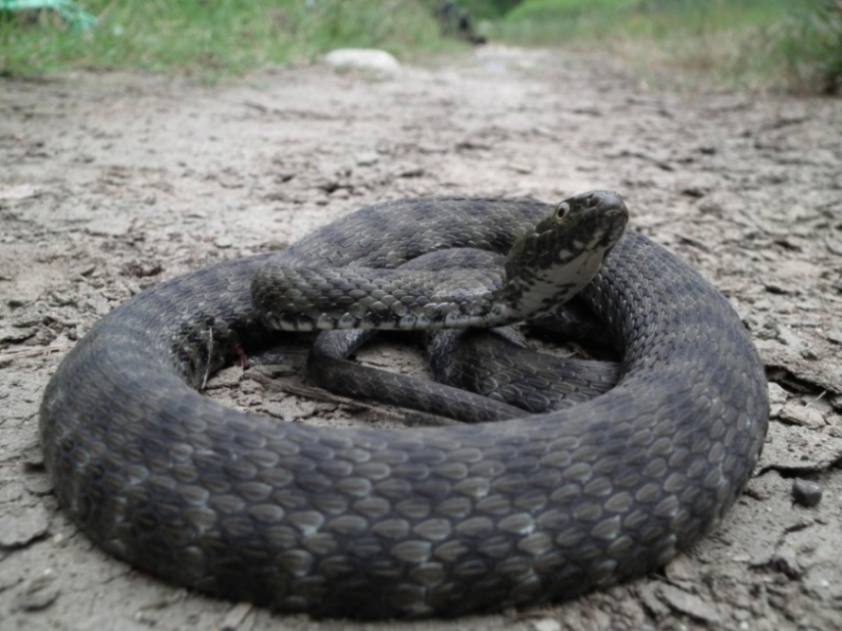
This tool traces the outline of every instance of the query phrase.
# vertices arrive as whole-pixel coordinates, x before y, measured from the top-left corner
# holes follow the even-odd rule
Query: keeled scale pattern
[[[658,567],[712,527],[741,491],[760,452],[769,414],[763,366],[736,314],[716,290],[674,256],[634,232],[627,232],[584,297],[618,333],[625,346],[624,376],[612,391],[576,408],[493,424],[403,431],[327,429],[288,424],[227,409],[199,395],[188,383],[200,383],[203,375],[263,331],[251,307],[248,290],[252,273],[267,257],[228,262],[167,282],[132,299],[101,320],[67,357],[47,387],[41,410],[41,437],[60,503],[91,538],[119,557],[170,580],[235,599],[249,599],[281,609],[370,618],[438,613],[448,615],[568,597]],[[504,251],[523,228],[550,208],[534,202],[440,199],[374,207],[340,220],[277,256],[310,259],[340,253],[332,263],[395,267],[403,257],[453,244]],[[392,241],[380,248],[372,235]]]

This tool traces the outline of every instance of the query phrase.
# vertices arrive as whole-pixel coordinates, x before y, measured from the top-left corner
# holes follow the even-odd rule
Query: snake
[[[415,343],[422,342],[432,380],[421,380],[349,362],[348,358],[378,334],[377,329],[327,330],[318,336],[310,351],[306,365],[306,379],[326,390],[349,397],[395,405],[432,415],[412,416],[414,422],[443,423],[450,419],[468,422],[500,420],[572,406],[602,394],[616,384],[619,366],[610,360],[613,345],[580,305],[564,302],[562,312],[557,309],[548,316],[529,319],[529,330],[579,345],[590,355],[588,359],[533,352],[522,331],[512,327],[431,329],[422,337],[414,336]],[[402,264],[400,269],[438,270],[458,266],[464,268],[501,267],[506,257],[483,250],[459,248],[435,251]],[[592,353],[604,356],[606,360],[593,359]]]
[[[762,448],[770,409],[763,365],[739,316],[715,287],[679,258],[630,227],[617,234],[625,209],[618,195],[604,192],[578,196],[557,206],[533,200],[434,198],[384,202],[338,218],[283,250],[222,262],[166,281],[127,300],[98,321],[64,358],[46,387],[39,413],[40,439],[59,505],[88,537],[109,553],[164,580],[234,600],[247,600],[279,611],[365,619],[460,615],[560,601],[656,570],[715,527],[747,483]],[[266,323],[296,330],[382,324],[389,310],[410,326],[510,319],[509,307],[472,296],[504,295],[510,307],[525,296],[541,310],[551,308],[531,287],[548,284],[543,270],[576,255],[592,279],[568,280],[621,349],[618,382],[610,391],[573,407],[490,422],[414,428],[335,428],[280,421],[222,405],[197,391],[213,372],[274,339],[292,335],[269,328]],[[435,250],[471,247],[505,253],[535,251],[534,227],[576,215],[574,205],[598,211],[585,232],[574,230],[565,245],[519,269],[514,264],[480,290],[471,289],[455,271],[447,280],[456,290],[456,298],[435,297],[441,309],[417,304],[413,295],[401,295],[405,310],[381,292],[404,262]],[[347,306],[348,279],[359,269],[383,274],[366,299],[376,305],[372,316]],[[258,277],[304,276],[321,288],[252,289]],[[341,307],[339,316],[324,316],[300,303],[305,293]],[[291,294],[299,310],[281,314],[272,295]],[[508,273],[520,275],[514,289],[504,289]],[[338,278],[328,292],[317,278]]]

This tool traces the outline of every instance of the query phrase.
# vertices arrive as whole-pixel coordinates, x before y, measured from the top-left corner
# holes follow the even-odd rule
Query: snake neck
[[[349,267],[339,268],[318,268],[272,265],[256,274],[252,286],[252,297],[264,323],[270,328],[287,331],[305,331],[347,329],[382,329],[405,330],[502,326],[546,314],[569,300],[587,285],[600,268],[606,249],[595,247],[562,264],[522,268],[510,277],[500,269],[396,270]]]
[[[499,326],[545,314],[570,299],[594,277],[607,253],[620,237],[628,219],[628,212],[621,198],[613,192],[597,191],[570,198],[560,203],[550,215],[537,222],[511,245],[505,260],[505,272],[491,268],[464,269],[460,267],[433,272],[421,269],[366,268],[353,266],[324,268],[270,265],[256,274],[251,286],[253,302],[264,323],[270,328],[292,331],[343,329],[403,329],[407,330]],[[420,242],[411,238],[415,251],[403,263],[443,248],[438,238],[418,252]],[[487,248],[492,241],[485,238],[481,240]]]
[[[436,272],[356,268],[320,269],[279,266],[270,266],[257,275],[252,285],[253,300],[265,324],[270,328],[289,331],[306,331],[344,329],[379,329],[410,330],[498,326],[524,318],[511,298],[524,292],[508,287],[500,270],[447,270]]]
[[[556,267],[526,269],[522,270],[516,275],[508,279],[492,299],[502,305],[501,311],[511,314],[516,319],[524,320],[547,314],[571,299],[588,285],[599,270],[606,254],[606,250],[594,248],[590,252],[581,254],[575,266],[570,266],[561,271]]]

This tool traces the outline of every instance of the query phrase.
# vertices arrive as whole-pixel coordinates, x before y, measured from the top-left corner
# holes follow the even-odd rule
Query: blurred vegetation
[[[842,88],[842,6],[839,0],[523,0],[502,19],[488,25],[489,37],[526,45],[562,45],[583,50],[599,49],[625,57],[653,75],[667,76],[685,81],[704,80],[753,89],[787,89],[799,92],[838,93]]]
[[[435,17],[442,0],[84,0],[77,0],[81,8],[97,17],[96,25],[81,33],[58,16],[48,12],[0,12],[0,74],[29,75],[72,68],[121,68],[196,74],[206,78],[244,74],[275,65],[307,61],[335,47],[379,47],[406,59],[466,46],[442,37]],[[839,93],[842,89],[842,0],[454,0],[455,4],[471,13],[473,26],[490,40],[521,45],[563,46],[581,50],[597,50],[623,56],[653,75],[680,77],[685,81],[704,80],[757,89],[787,89],[804,93]]]
[[[197,74],[207,79],[228,75],[240,75],[274,65],[303,62],[331,49],[342,47],[377,47],[403,56],[435,52],[447,46],[440,36],[435,17],[423,4],[414,0],[80,0],[79,5],[97,18],[96,25],[81,34],[58,16],[48,11],[0,14],[0,72],[9,75],[28,75],[71,68],[112,69],[119,68]]]
[[[832,95],[842,94],[842,1],[834,0],[819,1],[806,2],[812,7],[789,17],[781,26],[777,34],[771,38],[773,49],[771,53],[780,55],[784,59],[789,88],[799,92]]]

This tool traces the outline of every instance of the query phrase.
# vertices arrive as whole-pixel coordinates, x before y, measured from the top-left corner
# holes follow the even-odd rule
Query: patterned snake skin
[[[620,383],[608,393],[572,408],[495,423],[403,430],[324,428],[285,423],[223,407],[194,390],[215,370],[268,337],[248,293],[254,273],[270,259],[314,259],[325,254],[331,265],[358,259],[369,267],[395,267],[426,249],[469,245],[502,252],[553,207],[530,201],[435,199],[403,201],[369,208],[336,221],[283,252],[222,263],[163,283],[129,300],[101,320],[67,356],[45,390],[40,417],[41,439],[60,503],[84,532],[109,552],[160,577],[214,594],[317,615],[371,618],[458,614],[567,598],[661,566],[712,528],[741,491],[760,453],[769,417],[763,367],[740,321],[725,299],[692,269],[646,238],[628,229],[582,296],[623,346]],[[400,252],[371,236],[389,237],[418,235],[414,252]]]

